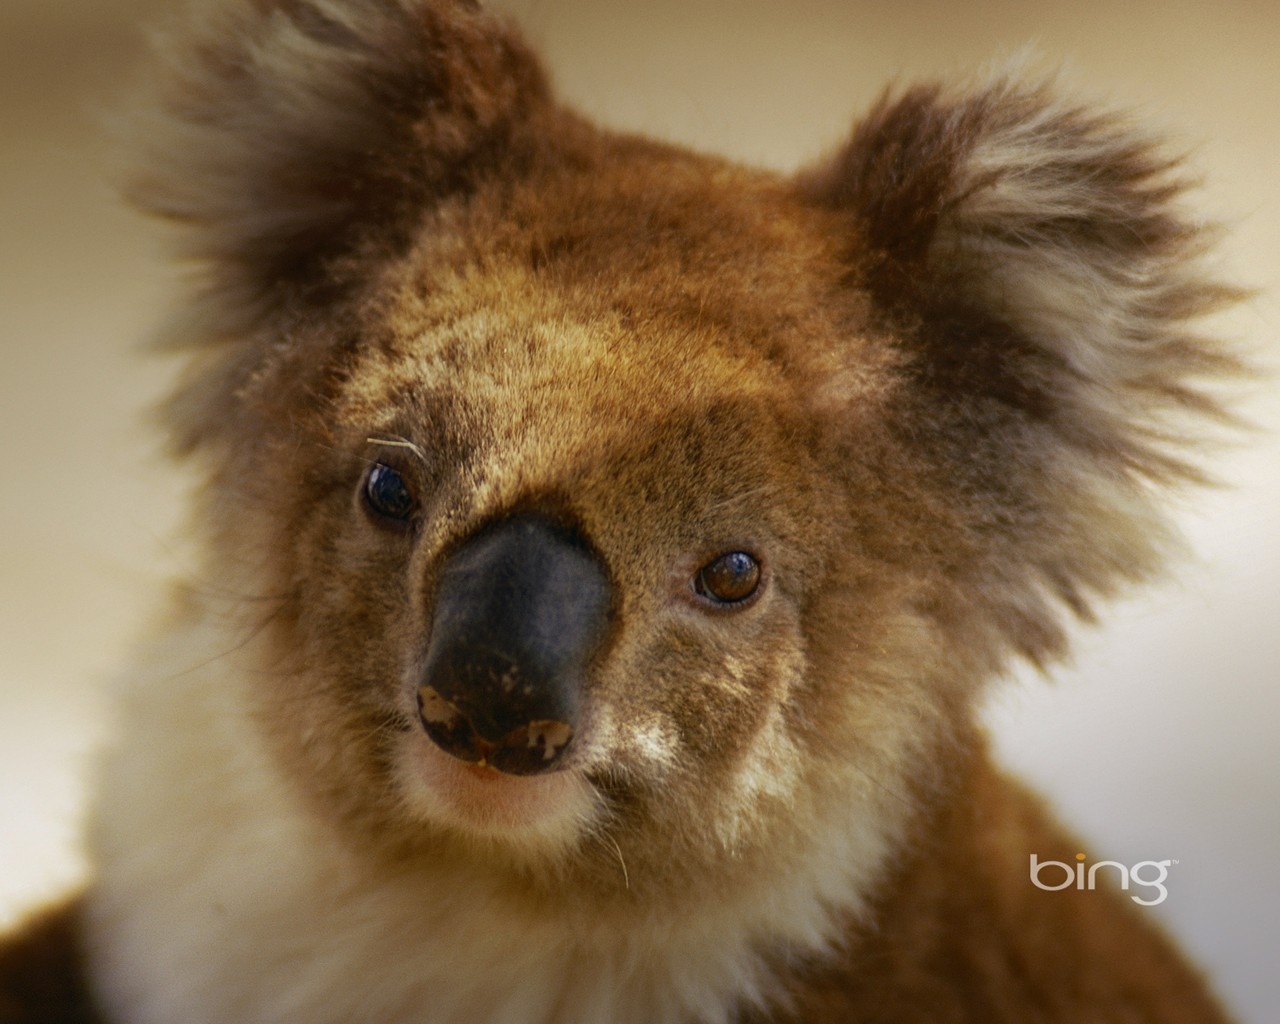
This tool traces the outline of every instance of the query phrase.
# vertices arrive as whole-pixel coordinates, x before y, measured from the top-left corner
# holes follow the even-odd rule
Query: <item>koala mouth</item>
[[[405,766],[410,775],[409,789],[412,801],[427,819],[466,834],[510,841],[562,847],[575,842],[583,824],[593,818],[600,800],[591,782],[579,771],[569,769],[521,774],[503,770],[487,756],[463,760],[444,748],[438,740],[420,730],[410,732],[410,756]]]

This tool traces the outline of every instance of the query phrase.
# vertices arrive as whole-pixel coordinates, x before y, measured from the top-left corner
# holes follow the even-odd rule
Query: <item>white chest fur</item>
[[[638,908],[628,918],[536,916],[512,905],[483,871],[457,866],[393,873],[365,862],[302,808],[266,759],[242,710],[234,658],[220,656],[191,671],[156,671],[127,695],[121,742],[105,760],[91,836],[98,871],[90,901],[92,972],[97,989],[117,1024],[268,1024],[408,1024],[651,1024],[726,1021],[737,1004],[778,997],[759,951],[769,945],[810,951],[827,941],[832,925],[830,907],[855,907],[867,866],[883,860],[885,837],[864,827],[835,828],[806,871],[763,880],[734,900],[664,913],[661,908]],[[225,639],[188,635],[160,653],[159,664],[199,664],[198,648],[226,650]]]

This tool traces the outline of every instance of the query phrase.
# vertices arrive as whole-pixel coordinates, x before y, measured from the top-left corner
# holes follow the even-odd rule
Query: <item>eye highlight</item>
[[[376,463],[368,470],[363,487],[363,496],[366,507],[382,518],[399,522],[407,521],[417,508],[416,500],[400,473],[386,464]]]
[[[749,553],[742,551],[731,551],[719,556],[700,569],[693,579],[694,590],[700,596],[717,605],[732,606],[744,604],[758,592],[762,575],[759,562]]]

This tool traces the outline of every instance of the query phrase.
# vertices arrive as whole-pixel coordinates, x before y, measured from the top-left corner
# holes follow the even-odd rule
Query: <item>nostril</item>
[[[479,762],[484,760],[489,745],[476,732],[467,717],[430,687],[424,686],[418,690],[418,709],[421,722],[429,738],[441,749],[455,757],[468,762]]]
[[[418,708],[423,727],[429,738],[443,751],[466,762],[487,764],[499,771],[514,775],[533,775],[555,769],[570,745],[574,735],[574,728],[568,723],[550,719],[535,720],[512,729],[495,741],[487,739],[478,732],[468,715],[428,685],[418,690]]]
[[[487,760],[493,767],[505,773],[519,775],[531,775],[551,770],[556,767],[572,741],[574,732],[572,726],[567,723],[551,720],[534,721],[511,731],[491,752]]]

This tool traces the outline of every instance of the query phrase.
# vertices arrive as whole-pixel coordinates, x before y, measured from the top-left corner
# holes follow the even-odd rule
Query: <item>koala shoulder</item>
[[[0,1019],[9,1024],[105,1024],[91,996],[82,937],[82,906],[78,898],[48,909],[27,921],[18,932],[0,937]]]

